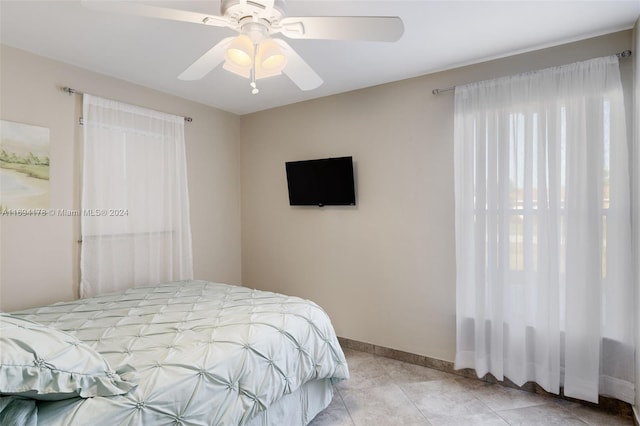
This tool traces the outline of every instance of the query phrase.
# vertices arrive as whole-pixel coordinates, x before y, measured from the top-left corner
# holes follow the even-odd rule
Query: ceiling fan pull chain
[[[259,93],[259,89],[257,88],[256,79],[256,58],[257,56],[258,44],[254,43],[253,56],[251,69],[250,74],[251,80],[250,85],[252,88],[251,94],[255,95]]]

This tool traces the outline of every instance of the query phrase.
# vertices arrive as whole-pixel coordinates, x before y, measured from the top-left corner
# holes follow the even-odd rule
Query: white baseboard
[[[640,416],[638,411],[638,407],[635,405],[632,406],[633,413],[633,417],[634,423],[636,426],[640,426]]]

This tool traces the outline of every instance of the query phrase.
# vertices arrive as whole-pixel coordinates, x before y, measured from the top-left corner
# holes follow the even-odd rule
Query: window
[[[566,395],[595,402],[600,393],[631,402],[634,394],[633,359],[634,347],[631,266],[630,194],[624,102],[616,56],[458,87],[455,96],[455,152],[457,303],[458,328],[456,368],[475,368],[479,376],[490,372],[500,379],[506,376],[517,384],[535,381],[548,391],[557,393],[562,385]],[[615,370],[614,365],[631,367]]]
[[[166,281],[193,278],[191,240],[184,140],[184,118],[174,116],[84,94],[82,204],[81,293],[83,297],[139,286],[155,284]]]

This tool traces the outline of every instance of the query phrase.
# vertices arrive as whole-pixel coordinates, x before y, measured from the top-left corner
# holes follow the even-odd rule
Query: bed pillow
[[[108,396],[125,394],[135,387],[135,384],[127,381],[114,371],[102,355],[75,337],[58,329],[4,313],[0,313],[0,395],[15,395],[42,400],[57,400],[78,397]]]

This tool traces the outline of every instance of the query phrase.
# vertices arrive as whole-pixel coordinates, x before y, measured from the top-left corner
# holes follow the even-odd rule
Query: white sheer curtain
[[[457,339],[456,368],[474,368],[480,377],[489,372],[501,380],[505,376],[519,385],[532,380],[555,394],[563,385],[565,395],[597,403],[599,393],[633,403],[634,393],[634,294],[632,282],[630,195],[625,112],[617,58],[613,56],[459,87],[455,90],[455,176],[457,292]]]
[[[82,204],[81,296],[86,297],[143,285],[150,285],[165,281],[192,278],[192,256],[183,118],[85,94],[83,98],[83,131]]]

